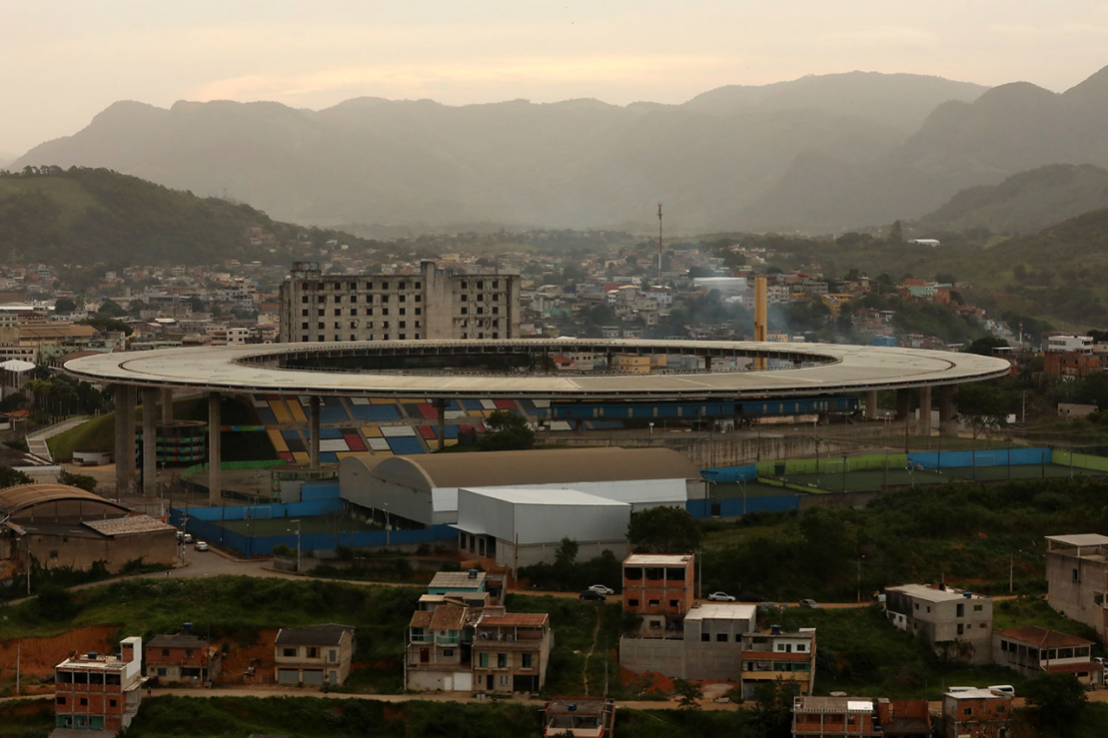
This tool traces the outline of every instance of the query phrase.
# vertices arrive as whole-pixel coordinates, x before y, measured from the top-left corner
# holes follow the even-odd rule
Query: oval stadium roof
[[[12,515],[20,511],[39,504],[71,500],[85,500],[115,507],[124,513],[130,511],[127,507],[76,487],[58,484],[42,483],[19,485],[0,490],[0,515]]]

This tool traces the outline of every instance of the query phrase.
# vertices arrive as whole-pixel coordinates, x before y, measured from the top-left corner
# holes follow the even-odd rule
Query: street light
[[[296,531],[297,537],[297,566],[296,571],[299,573],[301,569],[301,519],[290,519],[288,523],[296,523],[297,527]]]
[[[654,422],[649,422],[648,425],[649,427],[650,437],[652,440],[653,436]]]
[[[384,505],[386,537],[386,546],[391,546],[391,536],[390,532],[391,530],[389,514],[388,507],[388,503],[384,501],[383,505]]]

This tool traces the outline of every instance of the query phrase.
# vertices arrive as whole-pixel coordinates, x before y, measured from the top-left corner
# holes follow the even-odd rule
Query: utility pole
[[[16,695],[20,695],[21,664],[21,641],[17,643],[17,660],[16,669],[15,692]]]

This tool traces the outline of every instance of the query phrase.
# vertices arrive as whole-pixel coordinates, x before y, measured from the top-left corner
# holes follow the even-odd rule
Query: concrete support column
[[[939,389],[939,427],[941,435],[950,436],[957,436],[958,430],[957,422],[954,417],[955,413],[954,402],[954,386],[944,386]]]
[[[133,475],[135,464],[135,438],[134,415],[136,387],[132,385],[116,384],[114,390],[115,412],[115,437],[116,490],[117,496],[131,494]]]
[[[310,401],[310,467],[314,469],[320,467],[320,400],[319,396],[311,396]]]
[[[584,430],[584,420],[580,419],[576,419],[574,423],[576,433],[582,433]]]
[[[878,409],[878,391],[868,391],[866,398],[866,418],[869,420],[875,420],[879,418]]]
[[[209,398],[209,502],[214,505],[220,504],[222,499],[221,476],[221,465],[222,461],[221,446],[221,395],[217,392],[211,392]]]
[[[437,412],[438,432],[438,450],[442,452],[445,448],[445,434],[446,430],[445,417],[445,410],[447,404],[445,400],[439,399],[434,404]]]
[[[704,356],[704,368],[705,372],[712,372],[712,358],[709,356]]]
[[[173,418],[173,390],[170,388],[164,388],[161,392],[161,396],[162,410],[161,414],[163,426],[168,426],[172,424]]]
[[[919,395],[920,399],[919,408],[919,421],[917,425],[917,433],[924,436],[929,436],[931,432],[932,390],[931,386],[924,386],[919,389]]]
[[[157,416],[156,406],[159,393],[156,388],[143,388],[142,393],[143,484],[143,496],[152,496],[157,494],[156,421]]]
[[[903,420],[909,417],[911,410],[911,391],[907,389],[899,389],[897,392],[897,407],[896,420]]]

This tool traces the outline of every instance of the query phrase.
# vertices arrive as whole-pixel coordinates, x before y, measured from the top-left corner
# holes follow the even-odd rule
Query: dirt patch
[[[620,668],[620,681],[626,686],[633,686],[637,688],[641,688],[643,693],[662,693],[670,696],[674,691],[674,683],[672,679],[661,674],[648,671],[640,674],[626,669]]]
[[[382,716],[385,721],[393,722],[394,721],[406,721],[406,707],[396,704],[386,703],[382,705]]]
[[[0,670],[6,674],[9,669],[14,673],[18,651],[23,675],[46,675],[52,672],[57,664],[63,661],[72,653],[82,653],[93,652],[115,654],[118,645],[109,641],[109,637],[118,630],[118,626],[89,626],[78,628],[52,637],[28,637],[0,642]]]
[[[228,654],[223,657],[220,675],[215,682],[229,684],[242,684],[251,667],[253,667],[255,676],[251,682],[258,683],[273,679],[275,662],[274,655],[274,643],[279,629],[260,629],[256,643],[249,646],[239,646],[231,640]]]

